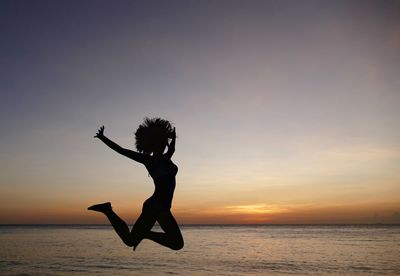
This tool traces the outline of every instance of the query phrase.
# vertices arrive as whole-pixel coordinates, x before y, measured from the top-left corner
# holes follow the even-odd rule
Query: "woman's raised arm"
[[[109,147],[120,154],[140,163],[146,163],[148,160],[148,156],[145,155],[134,151],[123,148],[108,138],[104,135],[104,126],[102,126],[94,137],[99,139]]]

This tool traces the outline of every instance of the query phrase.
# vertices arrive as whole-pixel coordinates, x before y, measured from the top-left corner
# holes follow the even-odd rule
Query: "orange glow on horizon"
[[[296,224],[329,224],[342,223],[346,224],[359,223],[365,224],[374,223],[385,223],[396,224],[400,223],[400,213],[396,211],[400,206],[399,202],[391,204],[365,204],[341,206],[278,206],[262,204],[244,205],[201,208],[173,208],[173,212],[179,224]],[[81,206],[83,208],[71,210],[66,208],[48,209],[43,208],[27,210],[2,210],[0,213],[0,220],[3,224],[22,223],[53,223],[104,224],[108,224],[108,222],[102,214],[87,211],[85,207]],[[134,210],[120,206],[116,206],[115,211],[131,225],[139,215],[140,209]]]
[[[262,204],[253,204],[251,205],[243,205],[229,206],[223,207],[225,208],[227,213],[249,214],[274,214],[283,212],[288,210],[286,208],[282,208],[277,206]]]

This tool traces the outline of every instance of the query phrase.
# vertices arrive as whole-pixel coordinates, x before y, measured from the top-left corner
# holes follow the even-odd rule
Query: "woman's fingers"
[[[96,138],[97,138],[101,135],[103,135],[104,129],[104,125],[100,127],[97,132],[95,136],[93,137]]]

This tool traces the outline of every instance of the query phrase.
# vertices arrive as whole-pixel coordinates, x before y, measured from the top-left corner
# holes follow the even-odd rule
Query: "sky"
[[[173,160],[179,167],[172,211],[178,222],[183,224],[300,223],[400,223],[400,1],[394,1],[68,1],[7,1],[0,2],[0,130],[0,223],[108,223],[103,215],[85,210],[92,204],[110,201],[114,210],[131,225],[140,212],[142,204],[153,192],[154,186],[143,166],[117,154],[93,137],[100,125],[105,125],[105,135],[126,148],[134,149],[134,132],[144,117],[161,117],[173,121],[177,134],[176,150]]]

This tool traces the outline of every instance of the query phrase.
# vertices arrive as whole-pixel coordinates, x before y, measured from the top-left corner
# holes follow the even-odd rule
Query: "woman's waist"
[[[174,193],[175,187],[156,187],[151,197],[152,198],[163,200],[168,199],[166,200],[170,200],[172,198]]]

